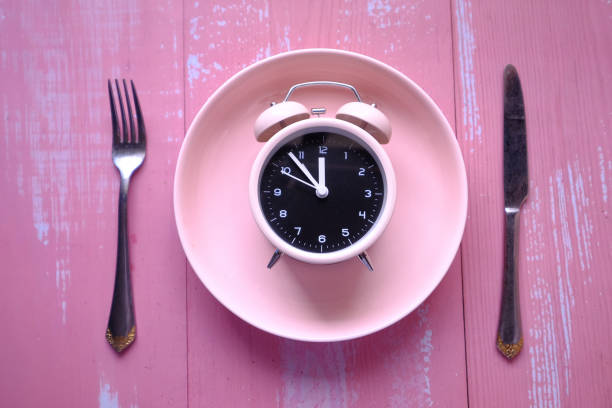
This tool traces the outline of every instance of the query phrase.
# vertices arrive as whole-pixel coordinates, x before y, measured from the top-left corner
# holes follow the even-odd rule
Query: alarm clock
[[[265,143],[255,159],[250,173],[249,190],[250,207],[256,223],[263,234],[276,248],[268,265],[270,269],[283,253],[300,261],[315,264],[332,264],[357,256],[369,270],[373,270],[373,265],[366,251],[382,234],[392,215],[396,194],[396,181],[391,161],[382,146],[390,141],[391,126],[386,116],[375,106],[363,102],[357,90],[352,85],[330,81],[317,81],[297,84],[291,87],[282,103],[274,103],[257,118],[254,125],[255,140]],[[332,86],[343,87],[351,91],[357,100],[344,104],[336,113],[335,118],[325,117],[326,107],[317,106],[308,110],[303,104],[289,99],[295,90],[306,86]]]

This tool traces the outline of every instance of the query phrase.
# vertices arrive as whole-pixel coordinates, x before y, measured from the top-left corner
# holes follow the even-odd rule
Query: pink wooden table
[[[1,295],[0,407],[273,407],[502,407],[609,407],[612,402],[612,314],[612,1],[487,1],[451,0],[294,2],[253,0],[241,1],[0,1],[0,215]],[[466,164],[470,192],[468,221],[460,252],[443,282],[417,311],[386,330],[354,341],[314,344],[286,340],[257,330],[232,315],[209,294],[189,267],[179,242],[173,216],[172,189],[174,169],[185,130],[207,97],[234,73],[256,61],[284,51],[312,47],[340,48],[367,54],[403,71],[434,98],[456,131]],[[526,98],[530,172],[530,195],[522,216],[520,282],[526,347],[511,364],[496,351],[495,338],[502,277],[502,69],[510,61],[520,72]],[[104,340],[115,267],[118,178],[110,160],[111,130],[106,85],[107,77],[135,78],[150,135],[147,159],[131,188],[129,225],[138,336],[134,346],[118,356]]]

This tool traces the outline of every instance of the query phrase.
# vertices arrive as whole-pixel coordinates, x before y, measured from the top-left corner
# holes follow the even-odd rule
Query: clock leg
[[[268,269],[271,269],[278,260],[279,260],[283,253],[277,249],[276,249],[269,262],[267,266]]]
[[[366,252],[362,252],[362,253],[358,255],[359,260],[369,269],[367,270],[373,271],[373,267],[371,262]]]

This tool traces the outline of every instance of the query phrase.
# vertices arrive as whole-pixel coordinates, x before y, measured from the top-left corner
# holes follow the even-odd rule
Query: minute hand
[[[289,173],[285,172],[284,173],[281,169],[281,174],[282,174],[289,177],[294,179],[306,185],[315,189],[317,189],[317,187],[316,186],[293,175]]]
[[[317,188],[320,187],[318,183],[311,174],[305,166],[305,165],[300,162],[295,156],[292,152],[288,152],[290,157],[294,162],[297,166],[313,185]]]

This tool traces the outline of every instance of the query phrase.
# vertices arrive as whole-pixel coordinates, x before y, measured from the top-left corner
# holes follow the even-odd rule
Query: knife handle
[[[505,236],[504,267],[502,293],[501,307],[497,337],[497,348],[504,356],[510,360],[517,356],[521,350],[523,345],[523,339],[521,327],[517,263],[517,257],[519,246],[519,209],[515,208],[505,208]]]

